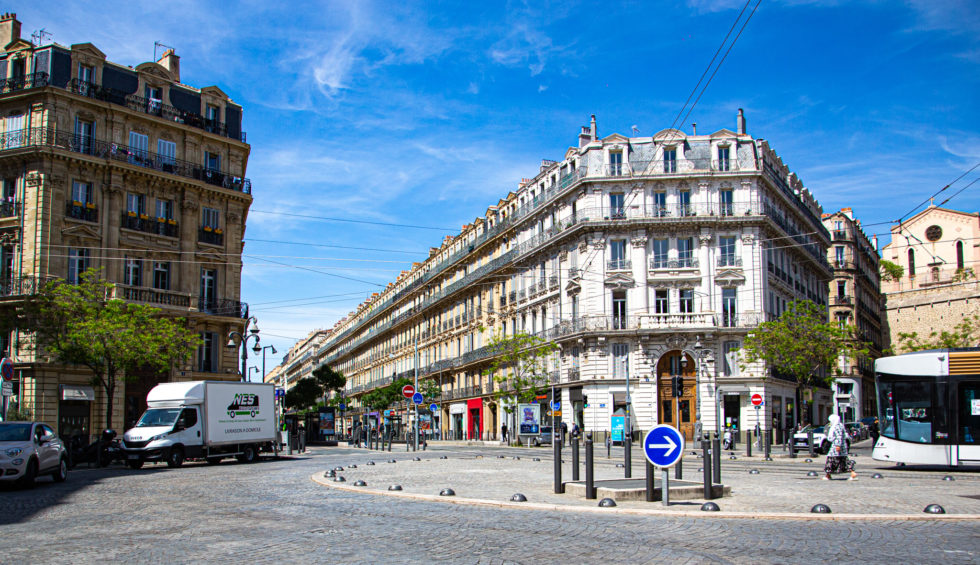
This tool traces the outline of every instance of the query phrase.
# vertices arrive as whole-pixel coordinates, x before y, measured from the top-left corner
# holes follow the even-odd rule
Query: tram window
[[[896,431],[894,417],[894,382],[879,380],[878,384],[879,400],[879,420],[881,435],[894,439],[896,438]]]
[[[980,444],[980,382],[960,382],[958,395],[959,415],[958,419],[960,432],[959,443],[975,445]]]
[[[895,408],[894,413],[898,429],[898,439],[903,441],[919,443],[932,443],[932,431],[933,409],[931,402],[933,383],[919,382],[898,382],[894,384]]]

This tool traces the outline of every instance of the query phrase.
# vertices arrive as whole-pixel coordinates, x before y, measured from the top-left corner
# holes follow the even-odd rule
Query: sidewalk
[[[868,457],[858,457],[859,481],[846,481],[842,476],[830,481],[821,480],[824,460],[821,456],[806,464],[804,459],[765,461],[754,458],[722,461],[722,483],[731,487],[731,496],[714,500],[726,516],[761,516],[822,519],[829,516],[808,513],[814,504],[827,504],[832,510],[834,518],[933,519],[937,516],[922,513],[928,504],[939,504],[946,510],[945,519],[980,519],[980,477],[976,472],[925,471],[909,470],[875,462]],[[553,489],[553,461],[550,448],[533,450],[511,448],[487,449],[488,455],[475,456],[431,446],[428,451],[415,453],[351,450],[349,461],[339,473],[347,482],[338,483],[318,472],[311,479],[326,487],[385,495],[395,495],[447,502],[507,506],[512,495],[523,493],[531,506],[570,510],[596,507],[598,502],[570,494],[554,494]],[[698,513],[703,500],[678,501],[666,508],[660,502],[618,501],[619,510],[681,514],[693,512],[708,518],[719,513]],[[614,466],[623,459],[606,459],[604,451],[601,458],[596,452],[595,477],[597,481],[623,478],[625,469]],[[684,480],[701,481],[701,461],[688,449],[683,462]],[[571,456],[567,449],[563,454],[563,482],[572,481]],[[643,479],[646,467],[640,459],[633,462],[633,479]],[[452,488],[457,496],[450,498],[437,496],[442,488]],[[401,485],[401,492],[388,492],[389,485]],[[353,487],[355,480],[366,481],[366,487]],[[883,479],[871,479],[874,472],[882,473]],[[580,478],[584,481],[584,453]],[[953,476],[955,481],[943,481],[945,475]],[[808,471],[815,471],[818,477],[807,477]]]

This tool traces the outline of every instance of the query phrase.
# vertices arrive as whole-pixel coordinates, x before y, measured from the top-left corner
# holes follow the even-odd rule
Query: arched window
[[[964,246],[962,241],[956,241],[956,260],[957,270],[961,270],[965,268],[964,253]]]
[[[914,280],[915,276],[915,265],[914,250],[909,248],[908,253],[908,258],[909,278]]]

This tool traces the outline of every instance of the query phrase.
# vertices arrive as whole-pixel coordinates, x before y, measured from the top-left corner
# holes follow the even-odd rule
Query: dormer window
[[[676,147],[665,147],[663,153],[664,173],[676,173]]]
[[[610,171],[609,172],[610,176],[622,176],[622,161],[623,155],[622,151],[611,151],[609,154],[610,163],[609,167]]]
[[[730,160],[729,158],[730,154],[730,150],[729,146],[725,145],[726,146],[718,146],[718,171],[730,171]]]
[[[163,103],[162,88],[147,86],[145,91],[146,93],[148,113],[159,115]]]

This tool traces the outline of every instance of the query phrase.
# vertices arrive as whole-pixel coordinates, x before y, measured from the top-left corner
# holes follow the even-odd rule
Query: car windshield
[[[813,433],[816,434],[824,433],[824,427],[823,426],[819,427],[813,428]]]
[[[31,424],[27,423],[2,423],[0,426],[0,442],[21,442],[30,440],[31,428]]]
[[[137,428],[142,427],[166,427],[173,426],[181,412],[181,408],[165,408],[161,409],[148,409],[142,416],[136,425]]]

